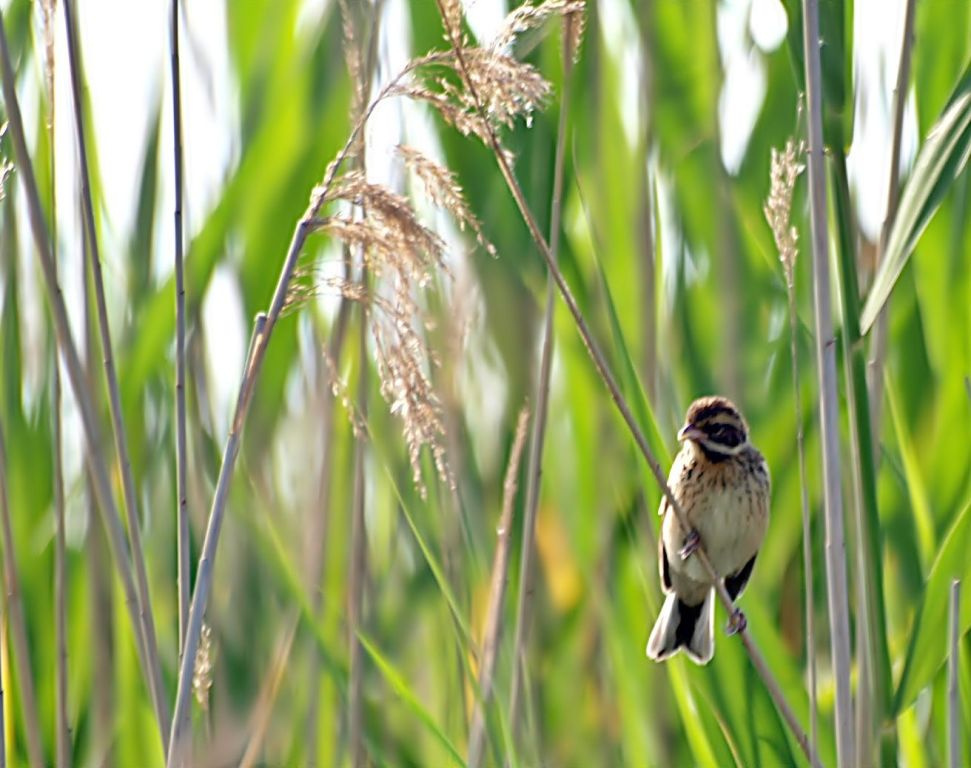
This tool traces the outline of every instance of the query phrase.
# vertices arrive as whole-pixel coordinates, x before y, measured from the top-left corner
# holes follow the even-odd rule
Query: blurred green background
[[[809,728],[799,474],[785,279],[762,207],[769,190],[770,149],[806,132],[799,107],[803,79],[797,3],[771,0],[603,0],[589,3],[567,120],[561,264],[581,309],[625,388],[667,469],[685,408],[695,396],[720,391],[736,400],[773,472],[772,520],[754,576],[742,603],[753,635],[805,727]],[[437,323],[426,335],[442,364],[430,370],[443,407],[455,492],[439,482],[425,455],[426,499],[413,487],[404,438],[371,373],[365,454],[367,551],[363,625],[363,735],[368,762],[377,765],[447,765],[464,761],[507,460],[519,409],[533,404],[545,297],[545,267],[486,147],[457,133],[425,107],[389,101],[368,129],[369,173],[408,193],[389,147],[398,141],[422,146],[453,169],[498,256],[493,258],[437,213],[418,210],[448,238],[450,268],[420,300]],[[643,649],[661,601],[655,567],[658,491],[558,300],[555,356],[536,536],[535,587],[525,659],[525,699],[514,725],[507,718],[526,475],[521,469],[485,763],[523,765],[773,765],[806,763],[738,642],[719,634],[711,665],[647,661]],[[196,764],[235,766],[263,724],[254,763],[271,767],[349,764],[347,623],[355,437],[346,409],[334,397],[325,347],[348,394],[357,391],[359,311],[350,311],[343,348],[334,348],[338,297],[320,296],[287,315],[276,328],[245,429],[206,618],[212,629],[214,675],[206,705],[192,704]],[[193,558],[198,558],[252,317],[268,305],[292,231],[313,187],[350,132],[352,93],[337,2],[234,0],[202,11],[187,3],[182,70],[187,89],[187,249],[189,497]],[[971,576],[971,440],[971,276],[967,170],[955,159],[935,201],[940,204],[893,288],[874,445],[877,530],[890,665],[873,727],[905,766],[944,764],[947,590],[951,578]],[[177,671],[171,118],[163,3],[154,3],[156,60],[143,63],[111,4],[81,2],[79,12],[89,80],[90,143],[119,381],[142,514],[142,533],[167,691],[174,695]],[[0,419],[7,448],[7,488],[46,757],[54,755],[53,336],[15,168],[0,204]],[[850,156],[850,200],[830,183],[833,263],[841,236],[860,292],[835,304],[853,628],[857,626],[860,532],[856,529],[844,330],[847,308],[857,316],[871,286],[889,171],[890,107],[900,45],[904,3],[822,1],[829,164]],[[163,754],[126,611],[82,469],[84,450],[72,397],[65,393],[69,711],[74,765],[158,766]],[[70,105],[58,96],[54,148],[47,132],[43,17],[36,2],[9,0],[3,8],[43,198],[51,202],[51,166],[56,158],[59,249],[76,338],[84,348],[84,303]],[[804,177],[797,186],[793,216],[803,244],[796,267],[797,329],[813,533],[821,762],[834,765],[833,684],[829,655],[808,215]],[[968,68],[971,7],[961,2],[918,3],[902,177]],[[522,36],[513,49],[554,84],[550,106],[502,135],[533,213],[548,232],[563,69],[559,20]],[[387,0],[381,7],[375,78],[384,84],[408,58],[445,45],[437,8],[428,0]],[[0,636],[8,765],[27,764],[21,700],[6,623]],[[971,735],[971,583],[965,583],[960,624],[962,732]],[[486,43],[506,10],[500,0],[469,2],[469,38]],[[143,93],[94,82],[97,56],[102,77],[127,66],[149,72]],[[315,234],[303,256],[339,273],[339,246]],[[124,167],[133,184],[110,179],[122,133],[140,155]],[[97,343],[87,358],[109,432]],[[58,90],[67,82],[67,60],[54,58]],[[849,351],[869,359],[869,335]],[[99,103],[98,88],[123,97]],[[853,285],[834,267],[838,290]],[[14,159],[6,136],[0,156]]]

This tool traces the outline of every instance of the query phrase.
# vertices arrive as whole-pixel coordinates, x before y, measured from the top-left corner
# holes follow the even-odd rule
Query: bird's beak
[[[694,425],[690,423],[684,425],[677,435],[679,442],[687,440],[699,441],[704,437],[704,433]]]

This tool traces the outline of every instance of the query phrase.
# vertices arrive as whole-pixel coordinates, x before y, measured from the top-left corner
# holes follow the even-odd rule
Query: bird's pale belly
[[[757,510],[743,489],[710,491],[693,503],[683,504],[688,521],[700,535],[702,545],[716,573],[722,578],[738,571],[756,552],[764,534],[767,520]],[[683,545],[685,536],[671,511],[665,515],[663,530],[665,546],[671,566],[673,584],[677,593],[684,594],[683,590],[698,593],[703,596],[711,582],[699,558],[691,557],[686,561],[681,560],[678,551]]]

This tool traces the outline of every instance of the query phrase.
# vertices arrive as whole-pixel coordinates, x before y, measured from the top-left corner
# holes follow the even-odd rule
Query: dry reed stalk
[[[169,714],[157,646],[157,641],[144,556],[142,549],[137,497],[124,424],[119,386],[114,364],[112,345],[94,214],[81,94],[79,43],[77,39],[77,27],[74,21],[73,0],[64,0],[63,4],[68,51],[68,66],[71,84],[81,184],[82,209],[85,234],[91,253],[90,263],[95,294],[102,354],[108,393],[109,410],[122,483],[130,554],[134,568],[137,607],[150,693],[161,733],[168,731]]]
[[[835,714],[837,741],[837,763],[840,768],[847,768],[854,759],[853,712],[850,687],[850,640],[848,595],[841,483],[835,353],[832,324],[826,205],[826,180],[823,163],[822,106],[822,84],[819,45],[818,0],[803,0],[804,44],[809,136],[808,159],[811,213],[817,370],[819,382],[826,532],[826,564],[831,646],[836,692]]]
[[[130,614],[141,667],[151,692],[160,674],[156,654],[154,666],[144,641],[143,622],[138,608],[139,604],[125,539],[124,528],[113,498],[106,468],[101,451],[101,441],[89,383],[86,379],[71,333],[65,304],[57,280],[50,239],[28,150],[16,92],[14,72],[10,57],[3,16],[0,11],[0,67],[4,98],[19,175],[24,187],[31,227],[49,298],[59,347],[79,410],[88,451],[86,455],[88,467],[115,561],[125,594],[126,605]],[[164,702],[152,701],[164,707]]]
[[[250,735],[247,745],[239,764],[239,768],[251,768],[257,764],[273,711],[273,707],[284,677],[299,623],[299,612],[288,619],[278,641],[277,648],[268,673],[261,688],[248,731]]]
[[[482,760],[485,748],[486,726],[486,711],[493,691],[496,658],[502,626],[502,611],[508,577],[508,567],[511,525],[517,485],[517,478],[529,420],[529,411],[525,406],[519,414],[504,481],[502,508],[497,529],[497,543],[493,563],[488,604],[482,642],[478,685],[479,693],[474,712],[470,731],[467,763],[470,768],[478,768]]]
[[[176,479],[177,507],[176,511],[177,543],[178,646],[182,654],[189,609],[191,575],[190,530],[187,496],[187,434],[185,384],[186,362],[186,317],[183,256],[183,150],[181,84],[179,57],[179,0],[172,0],[170,14],[170,67],[172,82],[173,116],[174,222],[174,257],[176,324],[176,346],[175,350],[176,368]]]
[[[54,544],[55,695],[55,756],[57,768],[67,768],[71,760],[71,750],[67,708],[68,703],[66,575],[65,505],[63,454],[63,435],[61,410],[62,390],[58,351],[55,345],[51,371],[53,439],[55,531]],[[44,0],[41,4],[44,38],[44,64],[47,101],[47,128],[49,147],[55,147],[55,83],[54,24],[55,0]],[[52,256],[57,274],[57,240],[56,153],[50,152],[50,217],[52,229]]]
[[[796,310],[795,265],[798,254],[798,231],[791,223],[792,197],[796,180],[806,167],[798,160],[806,150],[802,142],[797,146],[791,138],[781,152],[772,147],[770,194],[763,210],[772,231],[786,280],[790,336],[790,348],[796,419],[801,500],[805,601],[805,636],[807,663],[809,671],[810,721],[810,747],[812,756],[818,753],[817,665],[815,648],[814,575],[812,556],[811,521],[806,470],[805,445],[797,342],[799,325]]]
[[[447,28],[446,32],[452,45],[459,71],[482,120],[488,125],[487,146],[492,150],[502,175],[522,217],[556,284],[599,375],[660,487],[679,523],[687,529],[684,513],[667,484],[663,470],[654,456],[593,335],[541,232],[510,165],[508,154],[502,147],[494,130],[484,117],[485,107],[478,95],[461,47],[460,30]],[[807,737],[768,666],[747,629],[743,629],[739,634],[752,662],[776,705],[807,757],[810,753]],[[695,553],[712,582],[719,598],[728,611],[735,611],[734,605],[723,583],[719,580],[702,545]],[[440,10],[445,0],[437,0]]]

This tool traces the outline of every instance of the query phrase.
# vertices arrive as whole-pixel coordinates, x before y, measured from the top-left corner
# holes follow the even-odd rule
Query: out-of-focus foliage
[[[517,413],[534,392],[547,272],[488,149],[424,108],[388,112],[404,143],[421,143],[452,169],[499,256],[491,258],[467,231],[449,233],[451,275],[442,274],[420,298],[435,323],[424,330],[440,364],[428,370],[442,401],[454,491],[439,481],[429,456],[424,458],[425,500],[415,488],[399,418],[388,411],[372,361],[368,421],[356,432],[341,399],[357,391],[359,310],[351,307],[338,359],[332,359],[337,297],[306,302],[275,328],[246,426],[206,618],[213,636],[214,678],[206,709],[194,704],[194,747],[200,765],[236,764],[254,733],[271,680],[277,675],[258,765],[342,765],[348,763],[348,601],[355,439],[366,439],[367,580],[364,619],[364,743],[373,765],[445,765],[464,762],[505,470]],[[795,264],[803,425],[796,425],[783,272],[761,209],[768,192],[770,150],[800,132],[801,3],[786,0],[790,30],[771,51],[758,47],[750,29],[756,3],[689,0],[588,1],[584,42],[571,81],[560,259],[563,271],[662,464],[668,465],[683,410],[698,395],[719,391],[736,399],[773,471],[772,521],[743,605],[753,635],[802,723],[809,724],[796,429],[805,429],[816,582],[822,763],[835,764],[833,698],[825,604],[824,540],[809,256]],[[520,723],[507,722],[523,499],[518,497],[493,703],[489,708],[487,763],[523,765],[773,765],[805,762],[739,642],[718,635],[713,663],[701,669],[680,658],[655,666],[643,649],[660,601],[656,560],[657,490],[560,301],[555,316],[556,353],[537,527],[535,586]],[[902,231],[897,278],[883,283],[872,310],[887,300],[889,335],[875,453],[880,555],[892,676],[886,728],[895,732],[902,763],[936,765],[945,761],[946,603],[951,578],[965,578],[961,618],[963,733],[971,734],[971,562],[967,554],[971,491],[971,232],[965,151],[945,157],[947,174],[927,180],[937,212],[925,221],[927,195],[904,193],[900,216],[921,224]],[[295,224],[353,124],[340,9],[332,2],[308,26],[299,0],[226,2],[229,59],[238,105],[234,160],[206,218],[192,222],[187,243],[189,498],[195,558],[200,550],[229,417],[215,391],[235,388],[242,371],[215,368],[210,361],[226,330],[266,308]],[[173,173],[162,136],[172,128],[160,102],[149,122],[137,194],[112,220],[131,217],[135,228],[105,262],[119,308],[112,318],[125,421],[143,513],[143,534],[166,686],[173,696],[178,666],[175,566],[174,277],[158,233],[172,222],[161,179]],[[10,456],[6,471],[23,598],[46,752],[54,753],[53,440],[51,385],[54,345],[14,169],[0,206],[0,421]],[[161,759],[156,730],[125,607],[89,506],[76,413],[68,405],[68,533],[69,715],[75,764],[145,765]],[[918,3],[911,92],[921,147],[946,138],[967,149],[967,115],[954,136],[926,136],[946,111],[971,55],[971,12],[965,3]],[[513,49],[554,84],[549,108],[502,134],[528,202],[544,231],[549,228],[559,96],[564,86],[559,22],[522,36]],[[853,143],[852,4],[824,2],[827,139],[840,154]],[[16,0],[3,15],[22,90],[36,102],[33,152],[45,202],[50,200],[51,147],[45,127],[40,14]],[[376,50],[381,84],[390,79],[388,39],[415,56],[446,46],[435,2],[389,0],[378,7],[403,10]],[[725,108],[727,31],[740,18],[738,41],[765,86],[751,116]],[[26,764],[24,723],[6,629],[1,635],[8,765]],[[243,314],[206,324],[202,310],[219,274],[237,291]],[[379,142],[367,147],[371,171],[408,195],[403,168]],[[861,293],[850,300],[858,314],[871,291],[873,244],[854,231]],[[726,119],[753,123],[731,169],[725,166]],[[322,234],[311,236],[305,258],[339,266],[340,250]],[[797,188],[793,220],[808,243],[805,191]],[[106,415],[97,341],[90,354],[92,379]],[[81,261],[80,244],[61,239],[61,259]],[[92,130],[93,157],[110,151]],[[80,288],[66,300],[83,317]]]

